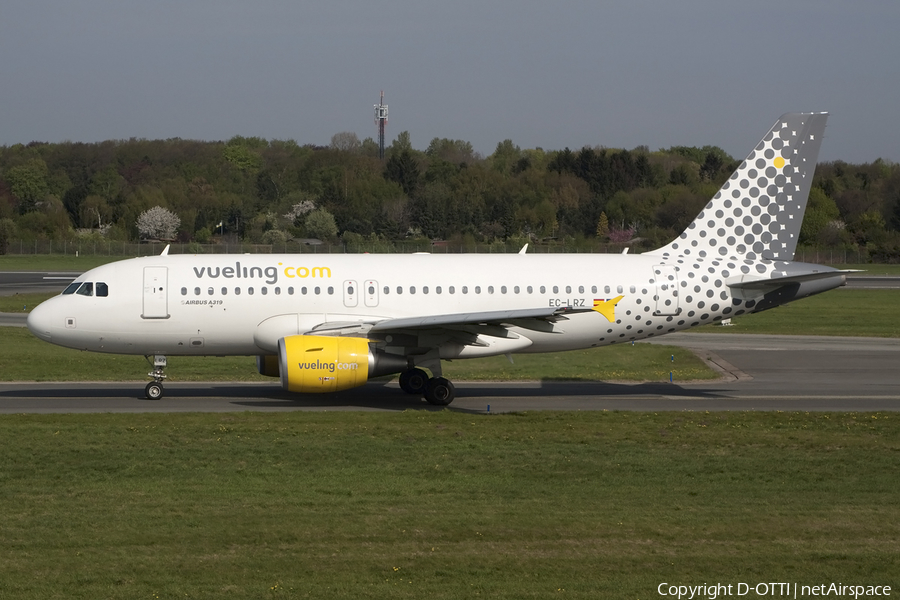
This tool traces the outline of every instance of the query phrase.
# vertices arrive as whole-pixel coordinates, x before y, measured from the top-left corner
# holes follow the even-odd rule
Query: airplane
[[[154,366],[144,393],[149,400],[163,397],[167,356],[232,355],[256,356],[259,373],[279,378],[285,391],[304,393],[334,392],[356,387],[375,377],[399,373],[400,389],[441,407],[452,403],[456,393],[453,383],[442,376],[442,361],[523,353],[543,353],[628,343],[768,309],[846,284],[846,270],[793,261],[828,113],[788,113],[779,118],[685,231],[665,247],[640,254],[526,254],[527,245],[517,254],[312,255],[308,254],[235,255],[168,255],[168,246],[161,255],[129,259],[88,270],[58,295],[37,306],[27,317],[28,328],[38,338],[73,349],[145,356]]]

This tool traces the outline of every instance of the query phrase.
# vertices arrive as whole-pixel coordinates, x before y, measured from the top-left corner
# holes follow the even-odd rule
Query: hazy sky
[[[326,145],[337,131],[354,131],[361,138],[377,136],[373,108],[383,88],[390,111],[387,140],[408,129],[414,148],[425,149],[434,136],[467,140],[485,156],[507,137],[523,148],[627,147],[713,144],[742,159],[782,112],[827,110],[831,115],[820,159],[865,162],[881,157],[900,162],[900,2],[894,0],[850,2],[835,0],[683,0],[679,1],[387,0],[382,2],[351,0],[143,0],[6,0],[0,7],[0,145],[34,141],[94,141],[135,137],[219,140],[242,135]]]

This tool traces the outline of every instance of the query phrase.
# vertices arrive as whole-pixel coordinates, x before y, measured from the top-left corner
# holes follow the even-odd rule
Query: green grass
[[[703,332],[849,336],[882,337],[900,337],[900,291],[887,289],[839,289],[780,306],[758,314],[734,317],[732,327],[722,327],[717,324],[698,328]]]
[[[896,414],[700,413],[542,413],[479,417],[451,412],[410,411],[401,413],[330,413],[0,416],[0,597],[17,599],[176,598],[653,598],[660,583],[792,581],[810,585],[834,581],[899,586],[896,539],[900,538],[900,507],[896,475],[900,466],[900,422]]]
[[[61,255],[56,254],[52,255],[0,255],[0,271],[77,271],[82,272],[108,263],[126,259],[131,257],[90,255],[77,257],[73,254]]]
[[[474,380],[485,381],[524,380],[666,381],[671,370],[678,381],[718,378],[718,374],[707,367],[692,353],[681,348],[639,344],[640,345],[549,354],[515,356],[516,365],[510,365],[505,357],[445,362],[444,375],[456,381]],[[143,357],[103,354],[66,349],[37,339],[25,328],[0,327],[0,381],[132,381],[142,379],[151,368]],[[169,381],[274,381],[256,374],[255,357],[175,357],[168,358]]]
[[[57,293],[31,293],[19,294],[18,293],[8,296],[0,296],[0,312],[15,313],[29,312],[36,306],[45,300],[53,296],[57,295]]]

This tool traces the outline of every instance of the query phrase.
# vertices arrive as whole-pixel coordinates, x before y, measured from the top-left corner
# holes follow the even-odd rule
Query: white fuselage
[[[203,355],[254,355],[274,353],[272,343],[260,342],[258,330],[262,322],[281,315],[297,315],[299,334],[323,324],[506,310],[545,308],[571,309],[565,320],[547,324],[547,328],[520,330],[512,322],[508,329],[521,335],[522,341],[469,352],[445,349],[440,357],[448,358],[519,352],[546,352],[599,346],[658,335],[719,319],[733,310],[726,288],[709,286],[715,296],[697,295],[687,303],[688,281],[677,291],[678,275],[671,266],[671,280],[654,273],[661,258],[648,255],[547,254],[461,255],[335,255],[293,254],[289,255],[189,255],[140,257],[96,268],[82,275],[77,281],[106,283],[108,296],[62,295],[49,300],[33,311],[29,324],[38,336],[59,345],[93,351],[128,354]],[[610,319],[591,308],[597,300],[608,301],[620,297]]]

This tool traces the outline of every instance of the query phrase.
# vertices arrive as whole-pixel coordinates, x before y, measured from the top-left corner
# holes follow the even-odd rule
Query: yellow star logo
[[[618,297],[611,299],[596,299],[594,300],[592,309],[605,317],[610,322],[615,322],[615,307],[618,302],[623,299],[624,295],[619,295]]]

